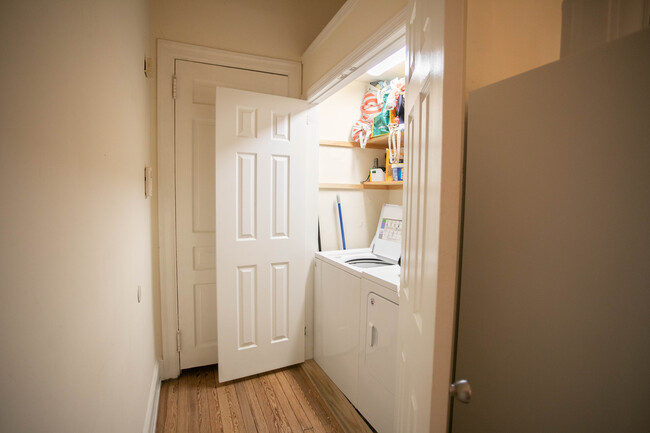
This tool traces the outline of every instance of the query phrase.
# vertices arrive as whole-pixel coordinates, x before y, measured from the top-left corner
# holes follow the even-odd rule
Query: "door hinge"
[[[304,334],[306,337],[307,333],[307,328],[305,325],[304,330]]]
[[[175,100],[177,97],[177,78],[174,74],[172,77],[172,98]]]
[[[181,353],[181,334],[180,330],[177,330],[177,352]]]

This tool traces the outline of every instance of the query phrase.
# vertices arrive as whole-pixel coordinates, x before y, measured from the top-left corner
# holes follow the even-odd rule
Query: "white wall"
[[[321,246],[324,251],[342,249],[342,245],[337,211],[336,196],[340,193],[347,248],[364,248],[369,246],[375,233],[382,205],[386,203],[401,204],[401,190],[323,190],[319,190],[319,217],[321,236]],[[379,166],[385,166],[385,150],[319,146],[319,183],[330,183],[357,184],[366,179],[375,157],[379,159]],[[360,116],[360,105],[368,83],[354,81],[320,104],[319,138],[336,141],[352,141],[351,133],[352,125]]]
[[[0,1],[0,31],[3,53],[0,65],[2,104],[0,111],[0,199],[2,204],[0,232],[0,432],[142,432],[155,365],[152,296],[152,202],[143,196],[143,168],[152,163],[149,130],[148,82],[143,73],[143,57],[150,52],[147,0],[63,0],[55,2]],[[136,302],[137,285],[142,286],[142,303]]]

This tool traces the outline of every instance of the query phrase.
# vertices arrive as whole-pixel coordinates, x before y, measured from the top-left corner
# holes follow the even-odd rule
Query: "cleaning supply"
[[[392,180],[395,181],[403,181],[403,163],[395,163],[391,165],[392,169]]]
[[[347,249],[346,248],[346,245],[342,215],[341,204],[340,198],[340,194],[337,194],[337,203],[339,218],[341,233],[342,242],[343,250]]]

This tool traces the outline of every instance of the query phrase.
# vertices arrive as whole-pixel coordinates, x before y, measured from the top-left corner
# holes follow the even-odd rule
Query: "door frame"
[[[158,189],[158,236],[159,246],[160,312],[162,344],[162,366],[160,375],[162,380],[178,377],[180,373],[180,354],[177,349],[177,338],[179,326],[178,315],[178,297],[176,244],[175,155],[174,112],[175,104],[172,91],[176,60],[183,60],[260,71],[288,76],[289,85],[288,97],[301,98],[301,64],[297,62],[238,53],[164,40],[157,40],[157,114]]]
[[[441,186],[439,231],[438,258],[438,273],[436,293],[434,341],[430,343],[434,356],[432,377],[429,431],[436,433],[447,433],[449,428],[450,401],[449,394],[454,359],[458,286],[459,280],[462,212],[466,101],[465,88],[465,52],[467,0],[441,0],[444,5],[444,49],[442,54],[444,69],[430,72],[437,74],[444,73],[443,86],[444,97],[442,107],[443,126],[442,137],[442,156],[438,166],[426,168],[440,173]],[[373,35],[342,60],[304,93],[309,102],[319,103],[363,74],[368,67],[394,51],[405,39],[407,12],[412,9],[410,4],[386,23]]]
[[[429,428],[431,433],[446,433],[450,431],[451,399],[449,393],[449,387],[452,382],[455,359],[457,308],[460,280],[463,203],[464,195],[464,167],[466,131],[466,105],[465,74],[466,60],[465,55],[467,23],[466,19],[467,1],[444,0],[443,98],[442,109],[442,148],[440,164],[436,169],[440,170],[440,206],[438,260],[433,353],[432,389]]]

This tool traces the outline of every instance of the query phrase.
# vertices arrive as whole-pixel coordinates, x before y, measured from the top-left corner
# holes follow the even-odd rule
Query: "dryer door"
[[[396,343],[397,331],[398,305],[372,291],[367,291],[365,302],[365,331],[361,336],[365,338],[360,359],[359,380],[359,401],[358,408],[363,415],[372,425],[378,433],[388,433],[393,431],[395,385],[396,379],[396,365],[397,347]],[[362,285],[367,288],[371,283],[366,280],[362,280]]]
[[[375,293],[370,291],[367,300],[367,315],[365,367],[367,373],[391,393],[395,393],[396,365],[396,347],[398,306]]]

